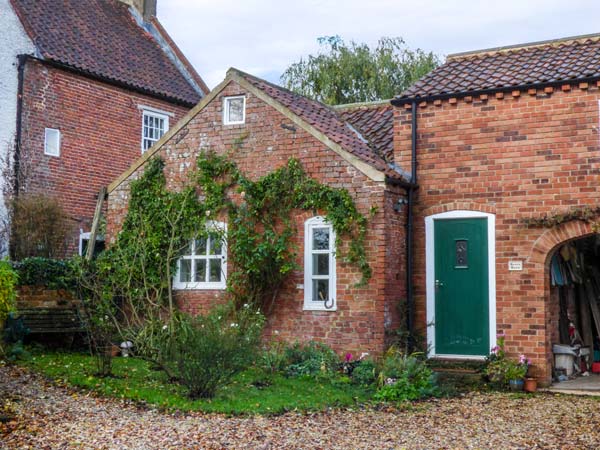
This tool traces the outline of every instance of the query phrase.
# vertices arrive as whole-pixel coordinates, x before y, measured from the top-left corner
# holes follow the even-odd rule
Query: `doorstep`
[[[574,395],[579,395],[600,396],[600,374],[591,374],[588,376],[579,376],[571,380],[553,383],[550,387],[539,390],[553,393],[558,393]]]

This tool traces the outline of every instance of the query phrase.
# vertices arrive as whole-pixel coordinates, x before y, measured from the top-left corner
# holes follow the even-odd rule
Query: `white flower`
[[[274,330],[274,334],[277,335],[279,335],[279,330]]]
[[[208,209],[205,213],[205,214],[208,218],[211,214],[211,211],[209,210]]]
[[[246,303],[242,306],[246,309],[249,308],[249,304],[247,303]]]
[[[246,194],[245,190],[244,192],[243,190],[240,194],[240,195],[242,199],[245,198]]]
[[[369,356],[369,353],[368,352],[365,352],[361,353],[359,360],[363,360],[365,357]]]
[[[238,324],[236,323],[231,323],[230,326],[231,327],[233,328],[238,327]]]
[[[395,384],[397,380],[394,378],[388,378],[385,380],[385,384],[387,385],[391,385]]]
[[[162,327],[162,330],[166,330],[168,327],[169,326],[165,325]]]

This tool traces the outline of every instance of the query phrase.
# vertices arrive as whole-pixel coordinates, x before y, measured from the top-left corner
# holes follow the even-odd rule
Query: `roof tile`
[[[134,88],[164,96],[189,104],[195,104],[200,100],[201,96],[161,48],[152,35],[139,26],[126,5],[116,0],[12,0],[13,5],[26,30],[44,59],[59,63],[116,82],[123,83]]]
[[[364,127],[364,120],[355,119],[356,128],[350,119],[346,122],[344,114],[340,114],[333,108],[295,93],[291,91],[245,73],[239,72],[243,77],[254,86],[279,102],[293,113],[307,122],[334,142],[350,153],[354,155],[392,179],[403,180],[404,176],[387,162],[382,156],[384,152],[376,152],[373,148],[374,141],[370,140],[375,136],[384,141],[376,131],[376,127],[368,128],[364,135],[358,134],[363,130],[359,130],[361,123]],[[391,115],[383,113],[383,117],[389,117],[391,126]],[[382,135],[386,133],[381,131]]]
[[[467,94],[472,91],[502,89],[531,84],[540,84],[575,80],[585,78],[600,77],[600,37],[587,37],[563,40],[515,48],[460,55],[449,57],[446,63],[431,72],[398,96],[398,100],[419,97],[426,97],[447,94]]]

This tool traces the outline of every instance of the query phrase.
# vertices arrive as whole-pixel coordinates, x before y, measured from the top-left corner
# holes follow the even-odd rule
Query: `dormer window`
[[[245,123],[245,96],[234,96],[230,97],[225,97],[223,104],[223,124],[226,125],[242,124]]]
[[[151,110],[143,110],[142,131],[142,136],[141,149],[143,153],[153,146],[169,129],[169,115]]]

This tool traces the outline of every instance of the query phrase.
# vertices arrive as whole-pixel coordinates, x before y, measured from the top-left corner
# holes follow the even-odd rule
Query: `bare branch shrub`
[[[58,200],[45,194],[21,194],[10,203],[11,215],[11,252],[13,259],[18,260],[29,257],[64,258],[67,246],[67,238],[71,233],[72,226],[67,215]]]

